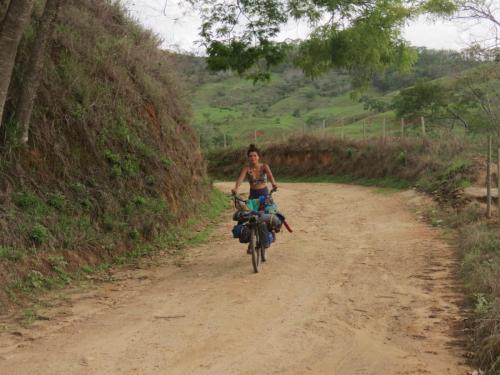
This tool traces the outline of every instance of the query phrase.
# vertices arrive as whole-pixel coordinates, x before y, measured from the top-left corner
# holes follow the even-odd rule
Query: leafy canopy
[[[452,126],[456,121],[474,131],[500,134],[500,63],[492,62],[474,68],[461,73],[450,82],[442,81],[428,81],[420,80],[412,87],[404,89],[393,99],[391,106],[395,111],[397,117],[414,118],[424,116],[432,122],[436,123],[451,122]]]
[[[208,51],[208,67],[213,70],[233,70],[240,74],[247,73],[256,80],[269,78],[269,68],[283,61],[291,44],[296,45],[295,63],[309,76],[313,77],[333,68],[345,69],[351,72],[356,86],[362,86],[374,73],[382,71],[386,66],[395,66],[404,71],[409,69],[417,56],[401,36],[401,29],[407,21],[421,14],[451,14],[457,9],[454,0],[255,0],[189,0],[199,11],[203,20],[201,34]],[[312,32],[305,40],[294,43],[278,42],[277,38],[283,28],[289,21],[306,21],[312,27]]]

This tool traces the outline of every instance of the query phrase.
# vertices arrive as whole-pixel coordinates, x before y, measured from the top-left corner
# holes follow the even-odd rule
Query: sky
[[[197,16],[181,5],[181,0],[122,0],[129,11],[131,16],[158,34],[163,40],[163,48],[203,54],[203,49],[197,41],[201,40],[198,34],[200,21]],[[413,46],[421,46],[436,49],[453,49],[458,50],[466,47],[480,27],[469,27],[457,21],[433,21],[421,17],[405,27],[403,35]],[[304,24],[291,23],[286,26],[280,35],[279,39],[295,39],[307,37],[308,27]]]

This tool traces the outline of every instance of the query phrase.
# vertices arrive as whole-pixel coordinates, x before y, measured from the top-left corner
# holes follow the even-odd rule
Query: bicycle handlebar
[[[236,193],[232,192],[232,194],[231,194],[233,198],[234,199],[238,201],[242,202],[246,204],[249,201],[242,198]],[[271,196],[273,196],[271,195],[279,190],[277,189],[279,188],[275,187],[273,188],[272,188],[268,195]]]

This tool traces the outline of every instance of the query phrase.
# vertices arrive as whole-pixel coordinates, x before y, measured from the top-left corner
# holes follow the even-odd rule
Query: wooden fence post
[[[401,118],[400,123],[401,121],[401,138],[404,138],[405,136],[405,125],[404,118]]]
[[[344,119],[342,116],[341,121],[341,139],[344,139],[345,138],[344,129]]]
[[[367,139],[366,138],[366,119],[363,119],[363,140]]]
[[[384,143],[385,143],[386,137],[386,116],[383,117],[382,130],[382,138]]]
[[[498,160],[497,161],[497,202],[498,210],[499,224],[500,222],[500,146],[497,151]]]
[[[487,166],[487,210],[486,214],[487,218],[491,218],[491,200],[492,202],[491,195],[491,172],[492,150],[492,136],[488,134],[488,145]]]
[[[424,116],[421,116],[421,123],[422,137],[425,137],[426,135],[425,119]]]
[[[254,129],[254,143],[257,143],[257,131],[258,130]]]
[[[227,144],[226,133],[224,133],[223,136],[224,144],[224,148],[227,148]]]

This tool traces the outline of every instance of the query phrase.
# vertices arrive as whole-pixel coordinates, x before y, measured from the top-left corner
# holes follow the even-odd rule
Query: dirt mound
[[[431,140],[401,139],[360,141],[356,140],[347,140],[331,137],[302,136],[290,139],[288,142],[269,146],[263,149],[263,157],[271,166],[277,176],[298,178],[322,176],[346,176],[352,179],[391,179],[404,185],[417,185],[426,191],[431,192],[444,199],[453,198],[457,190],[461,189],[465,181],[474,178],[474,166],[459,158],[464,148],[460,141],[437,142]],[[220,178],[235,178],[246,159],[245,150],[232,150],[216,150],[208,154],[209,166],[209,173]]]

